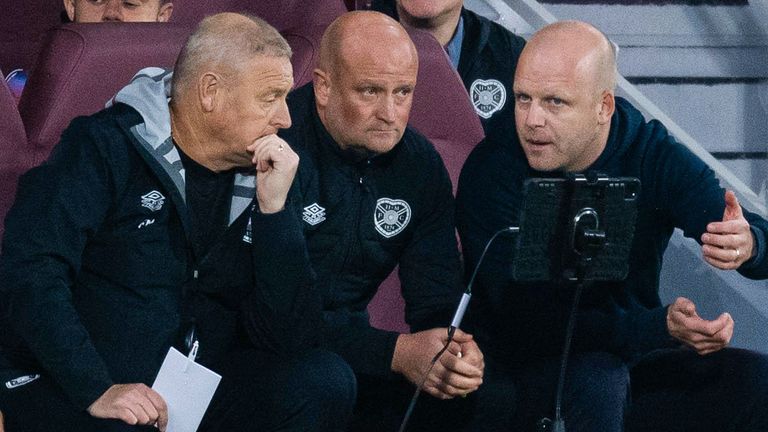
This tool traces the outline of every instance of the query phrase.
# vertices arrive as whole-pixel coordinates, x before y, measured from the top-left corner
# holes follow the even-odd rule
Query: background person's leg
[[[750,351],[728,348],[702,357],[692,350],[682,348],[655,352],[648,355],[631,369],[632,391],[632,401],[626,424],[626,431],[684,432],[693,430],[702,432],[755,431],[768,431],[768,356]]]
[[[623,432],[623,420],[627,405],[629,374],[627,368],[619,358],[607,353],[578,353],[570,356],[566,378],[562,410],[567,432]],[[537,423],[544,417],[554,420],[555,414],[555,398],[560,366],[560,357],[535,362],[515,370],[515,379],[518,390],[518,401],[513,430],[537,432]]]
[[[215,369],[223,378],[199,429],[206,432],[269,431],[345,431],[355,401],[356,385],[354,375],[348,365],[338,355],[325,351],[313,351],[297,359],[289,359],[264,352],[249,350],[232,354],[226,363]]]

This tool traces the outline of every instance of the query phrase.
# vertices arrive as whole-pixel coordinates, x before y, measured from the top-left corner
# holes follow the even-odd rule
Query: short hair
[[[292,51],[288,43],[276,29],[260,18],[251,15],[230,13],[221,13],[204,18],[193,34],[188,38],[177,59],[172,80],[172,98],[176,98],[183,87],[194,82],[201,69],[210,65],[220,65],[239,71],[256,56],[280,57],[291,58]]]

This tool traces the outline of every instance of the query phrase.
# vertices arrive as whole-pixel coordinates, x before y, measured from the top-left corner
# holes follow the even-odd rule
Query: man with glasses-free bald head
[[[418,54],[408,35],[397,22],[377,12],[350,12],[331,24],[322,38],[320,58],[312,83],[291,93],[288,103],[293,119],[305,119],[279,134],[299,153],[300,163],[296,181],[296,210],[302,218],[313,266],[324,298],[324,346],[341,355],[357,374],[359,394],[353,430],[396,430],[414,387],[426,374],[430,361],[448,339],[446,329],[461,294],[458,253],[454,231],[452,185],[439,155],[426,139],[407,126],[418,70]],[[434,398],[448,399],[475,391],[482,381],[483,357],[471,336],[458,330],[455,340],[426,379],[425,392]],[[406,319],[413,332],[406,334],[372,328],[365,309],[384,279],[397,265],[406,308]]]
[[[518,223],[524,180],[534,177],[562,177],[570,173],[595,173],[639,178],[641,185],[627,280],[617,282],[596,282],[585,290],[578,311],[564,397],[564,415],[567,431],[739,431],[768,430],[764,407],[768,398],[768,361],[762,354],[727,347],[734,330],[734,321],[727,312],[709,320],[698,315],[693,301],[683,298],[664,306],[659,296],[659,274],[664,251],[675,227],[700,244],[704,261],[721,270],[735,270],[752,279],[768,278],[767,221],[741,208],[733,192],[722,190],[712,169],[673,138],[658,120],[647,121],[628,101],[614,95],[617,75],[615,47],[599,30],[583,22],[567,21],[551,24],[536,32],[523,50],[517,65],[514,88],[517,141],[480,144],[468,158],[461,176],[457,200],[457,222],[468,268],[473,268],[490,236],[498,229]],[[500,241],[490,248],[477,277],[473,310],[475,334],[487,360],[486,380],[477,395],[476,416],[488,422],[474,422],[475,430],[534,430],[539,419],[553,416],[561,351],[574,290],[551,283],[515,283],[510,270],[511,242]]]

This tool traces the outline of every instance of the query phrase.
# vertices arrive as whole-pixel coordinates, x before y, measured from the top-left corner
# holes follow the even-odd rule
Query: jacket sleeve
[[[720,185],[712,169],[687,149],[668,136],[657,148],[659,153],[655,155],[654,163],[647,164],[648,169],[654,170],[653,175],[647,176],[656,182],[652,185],[648,185],[651,189],[645,192],[658,199],[657,206],[667,220],[659,222],[681,229],[686,237],[690,238],[701,244],[701,237],[709,223],[722,220],[725,203],[724,199],[725,191]],[[635,358],[652,350],[671,346],[678,343],[669,334],[666,321],[667,306],[661,306],[650,310],[638,309],[618,317],[616,333],[617,344],[623,347],[626,358]],[[763,279],[768,277],[768,259],[766,259],[766,232],[768,232],[768,222],[756,215],[744,210],[745,218],[749,221],[756,241],[757,255],[737,270],[744,276],[755,279]]]
[[[246,301],[244,307],[245,327],[253,344],[281,355],[290,356],[306,351],[317,345],[322,318],[322,303],[315,284],[315,275],[311,267],[307,246],[296,213],[287,202],[285,210],[272,214],[263,214],[256,210],[252,213],[251,224],[253,242],[252,255],[256,281],[255,289]]]
[[[701,236],[706,230],[707,223],[721,221],[725,207],[725,191],[720,185],[713,171],[700,159],[670,137],[670,143],[665,148],[665,153],[656,178],[665,180],[659,184],[659,196],[668,197],[663,203],[675,227],[682,229],[685,236],[693,239],[701,244]],[[750,225],[755,241],[756,255],[739,268],[738,272],[744,276],[753,279],[768,279],[768,257],[766,253],[766,236],[768,232],[768,222],[758,215],[744,209],[744,215]]]
[[[447,327],[458,304],[462,290],[461,271],[454,219],[454,201],[451,182],[441,162],[434,168],[434,175],[429,184],[421,193],[428,211],[419,221],[413,237],[407,246],[399,261],[399,274],[402,294],[406,304],[405,319],[413,332],[439,327]]]
[[[76,120],[65,133],[47,163],[31,170],[21,177],[15,204],[7,216],[0,270],[2,309],[14,332],[21,337],[41,366],[60,386],[77,407],[85,409],[113,384],[105,364],[95,349],[72,301],[74,283],[81,266],[81,256],[89,238],[99,227],[111,203],[113,192],[106,158],[94,142],[94,138],[81,127],[83,120]]]

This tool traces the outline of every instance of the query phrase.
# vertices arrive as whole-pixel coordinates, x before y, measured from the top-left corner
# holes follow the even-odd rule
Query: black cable
[[[471,295],[473,283],[480,267],[489,248],[493,241],[501,234],[507,232],[518,232],[520,228],[509,226],[501,229],[494,233],[487,243],[478,261],[457,309],[451,324],[448,329],[448,337],[446,343],[438,353],[434,356],[426,373],[421,381],[416,388],[398,431],[405,432],[408,422],[412,414],[419,396],[433,367],[448,348],[453,339],[456,329],[459,327]]]
[[[567,365],[570,351],[570,347],[574,331],[578,306],[585,282],[581,281],[577,284],[567,326],[561,361],[555,405],[555,420],[553,432],[565,432],[565,424],[562,415],[562,400],[564,389]]]

